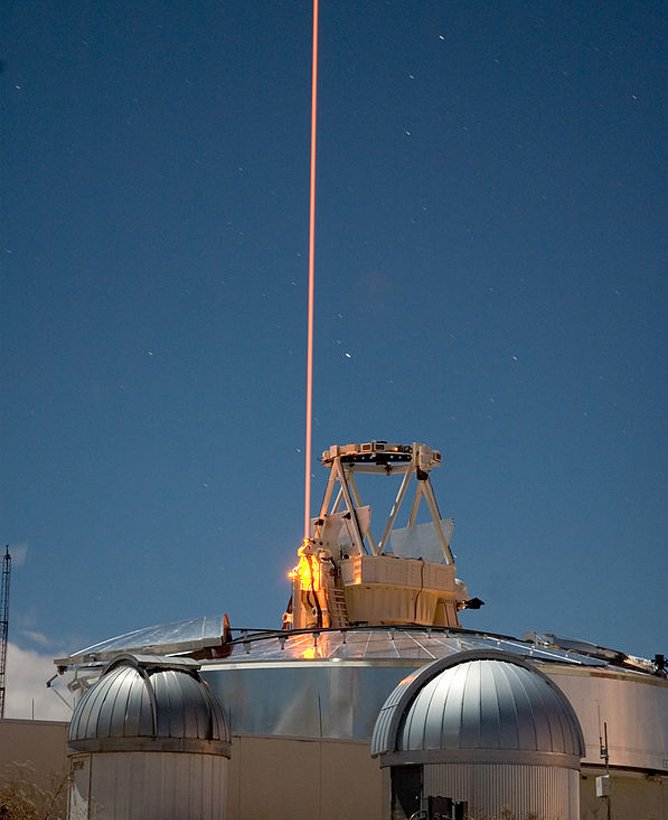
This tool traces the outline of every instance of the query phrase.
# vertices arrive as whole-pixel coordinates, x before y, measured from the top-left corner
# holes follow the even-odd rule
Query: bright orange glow
[[[307,346],[306,401],[305,479],[304,502],[304,539],[308,538],[310,533],[312,427],[313,381],[313,351],[315,268],[315,218],[316,196],[316,145],[317,99],[318,47],[318,0],[313,0],[312,66],[312,79],[311,100],[312,104],[311,119],[310,195],[309,236]]]
[[[289,576],[292,580],[299,580],[301,591],[311,591],[316,592],[320,590],[321,586],[321,567],[320,562],[316,557],[311,554],[308,539],[307,538],[298,550],[299,561],[296,567],[290,571]]]

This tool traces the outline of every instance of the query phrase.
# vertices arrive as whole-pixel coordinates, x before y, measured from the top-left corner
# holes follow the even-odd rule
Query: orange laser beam
[[[318,22],[319,0],[313,0],[312,66],[311,113],[310,174],[309,223],[308,296],[306,390],[306,426],[305,459],[304,512],[304,539],[310,538],[311,479],[313,381],[314,294],[315,288],[315,221],[316,199],[316,146],[317,100],[318,50]]]

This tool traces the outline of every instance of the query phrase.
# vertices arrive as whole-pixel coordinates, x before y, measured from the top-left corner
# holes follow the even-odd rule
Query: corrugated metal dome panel
[[[118,658],[109,665],[96,685],[86,693],[77,706],[68,729],[68,743],[75,750],[141,749],[140,739],[151,741],[147,748],[162,751],[170,749],[215,752],[229,755],[230,734],[226,718],[217,698],[198,674],[199,665],[191,660],[126,655]]]
[[[526,757],[525,753],[558,755],[579,761],[585,752],[581,729],[573,708],[555,684],[526,660],[501,652],[472,652],[437,661],[405,678],[390,695],[379,713],[372,739],[372,755],[381,755],[406,753],[415,758],[415,753],[447,753],[448,759],[461,759],[473,752],[496,753],[517,753]]]

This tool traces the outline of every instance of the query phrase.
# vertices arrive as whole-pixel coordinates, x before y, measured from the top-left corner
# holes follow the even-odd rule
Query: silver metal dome
[[[83,696],[74,713],[68,729],[68,744],[75,752],[133,751],[184,751],[230,756],[230,734],[226,717],[215,695],[198,675],[199,664],[191,659],[122,655],[109,664],[99,681]]]
[[[465,762],[548,763],[578,768],[585,751],[582,731],[572,706],[554,683],[525,659],[504,652],[465,652],[436,661],[406,677],[389,696],[379,714],[372,738],[372,755],[382,755],[381,765],[432,762]]]

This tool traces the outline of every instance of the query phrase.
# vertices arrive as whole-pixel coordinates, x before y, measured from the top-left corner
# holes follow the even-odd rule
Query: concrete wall
[[[668,820],[668,776],[647,776],[640,773],[620,772],[613,769],[609,772],[611,777],[610,802],[610,820]],[[583,769],[581,777],[581,820],[608,820],[607,807],[607,798],[596,797],[596,790],[595,786],[596,776],[604,774],[604,769]]]
[[[266,737],[234,736],[230,763],[229,820],[332,820],[347,818],[363,818],[367,820],[381,820],[389,814],[384,812],[385,779],[376,760],[371,759],[368,744],[333,741],[285,739]]]
[[[68,723],[64,722],[14,719],[2,719],[0,723],[0,784],[15,779],[17,771],[23,771],[33,778],[32,782],[44,787],[48,786],[53,775],[65,775],[67,771],[66,740]]]

